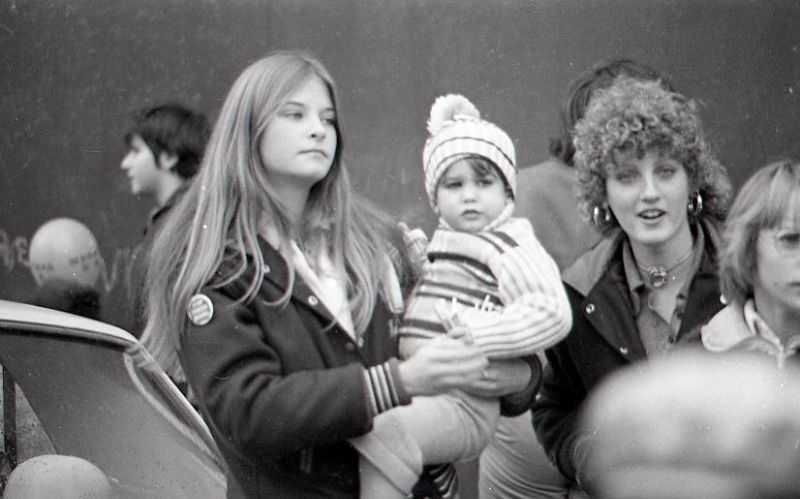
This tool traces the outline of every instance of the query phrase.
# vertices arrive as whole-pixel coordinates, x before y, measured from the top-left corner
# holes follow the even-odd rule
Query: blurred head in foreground
[[[593,496],[603,499],[781,499],[800,496],[800,448],[800,371],[794,364],[778,370],[768,358],[748,353],[733,353],[723,356],[692,351],[678,353],[665,359],[635,366],[612,375],[590,398],[582,421],[583,429],[593,436],[587,459],[587,476]]]

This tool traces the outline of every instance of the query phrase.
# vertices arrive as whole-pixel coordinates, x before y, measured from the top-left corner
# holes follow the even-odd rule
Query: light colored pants
[[[565,479],[549,460],[534,433],[530,410],[524,414],[513,418],[500,417],[494,438],[481,455],[479,466],[479,499],[565,499],[568,493]]]
[[[388,479],[400,490],[410,490],[419,478],[423,464],[441,464],[476,458],[490,441],[499,418],[499,403],[497,399],[479,397],[459,392],[431,397],[414,397],[411,404],[394,408],[377,416],[372,431],[351,441],[355,448],[378,469],[384,474],[384,478],[364,476],[360,480]]]

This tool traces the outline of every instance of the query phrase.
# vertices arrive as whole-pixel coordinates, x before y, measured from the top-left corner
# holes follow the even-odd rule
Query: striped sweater
[[[527,218],[512,218],[490,232],[470,233],[441,228],[436,229],[428,246],[428,262],[424,264],[422,277],[409,300],[399,332],[401,357],[409,357],[425,341],[445,333],[447,329],[443,323],[443,316],[452,317],[469,329],[474,342],[490,359],[515,358],[532,354],[557,343],[567,335],[572,323],[570,308],[557,266],[538,241]]]

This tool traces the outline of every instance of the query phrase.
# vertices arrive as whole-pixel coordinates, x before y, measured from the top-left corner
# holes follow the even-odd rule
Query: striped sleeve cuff
[[[373,417],[396,406],[403,405],[410,403],[410,397],[403,387],[400,381],[397,359],[393,358],[386,362],[369,368],[364,371],[365,384],[367,393],[368,407]]]

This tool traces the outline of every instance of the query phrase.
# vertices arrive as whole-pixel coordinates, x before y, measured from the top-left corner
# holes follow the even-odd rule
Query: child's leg
[[[401,499],[407,498],[411,495],[398,488],[374,465],[364,456],[359,457],[360,489],[359,494],[360,498]],[[458,499],[458,479],[455,468],[450,463],[425,468],[433,488],[442,499]]]
[[[408,497],[409,492],[400,489],[390,480],[368,459],[362,455],[359,459],[360,489],[359,496],[364,499],[404,499]]]
[[[415,397],[412,404],[395,408],[376,417],[371,433],[350,441],[361,454],[361,491],[369,491],[377,497],[401,497],[409,492],[418,479],[422,469],[422,464],[443,464],[477,457],[492,437],[499,415],[499,405],[495,399],[487,399],[461,394],[432,397]],[[363,492],[363,497],[373,497]],[[393,495],[392,491],[401,495]]]
[[[402,498],[407,496],[417,482],[422,471],[422,454],[413,437],[395,420],[388,416],[392,411],[380,415],[375,418],[373,431],[349,441],[360,453],[360,467],[361,498]]]
[[[415,397],[411,405],[396,408],[389,412],[404,426],[420,448],[424,464],[450,463],[475,458],[490,442],[499,418],[499,402],[495,399],[478,397],[459,392],[432,397]]]

